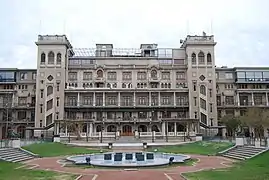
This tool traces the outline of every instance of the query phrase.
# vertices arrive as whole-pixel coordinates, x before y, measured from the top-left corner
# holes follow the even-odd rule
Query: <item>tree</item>
[[[241,115],[241,122],[245,125],[249,127],[254,129],[254,137],[255,137],[259,138],[264,137],[264,129],[268,127],[269,125],[269,112],[267,109],[261,108],[257,108],[251,107],[253,108],[248,108],[246,112],[242,117]]]
[[[82,129],[83,125],[83,123],[81,122],[74,122],[71,121],[67,122],[67,124],[68,132],[72,132],[75,133],[76,137],[77,135],[76,140],[80,140],[81,139],[81,135],[80,133]]]
[[[226,127],[227,132],[228,136],[235,136],[236,133],[238,128],[241,124],[240,119],[237,117],[233,115],[228,115],[230,114],[223,116],[221,120],[221,121]]]

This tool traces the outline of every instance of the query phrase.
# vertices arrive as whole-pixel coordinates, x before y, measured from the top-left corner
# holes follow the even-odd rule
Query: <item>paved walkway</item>
[[[79,180],[107,180],[111,179],[122,180],[181,180],[185,179],[181,175],[181,173],[199,171],[209,169],[223,168],[231,166],[233,161],[229,159],[221,157],[213,156],[189,155],[193,158],[198,159],[198,162],[193,166],[182,166],[169,168],[159,169],[140,169],[136,171],[128,171],[121,169],[97,169],[93,168],[85,169],[74,167],[64,167],[64,164],[61,163],[62,157],[44,158],[36,159],[25,162],[27,168],[32,169],[38,169],[54,171],[64,173],[71,173],[80,176]]]

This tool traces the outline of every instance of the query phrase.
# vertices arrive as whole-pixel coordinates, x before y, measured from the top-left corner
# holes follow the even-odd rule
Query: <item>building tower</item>
[[[214,36],[207,36],[204,32],[202,36],[188,36],[183,43],[182,46],[185,50],[187,58],[188,63],[188,67],[187,74],[188,79],[190,110],[189,108],[191,118],[200,119],[200,128],[207,129],[208,127],[217,126],[217,117],[216,94],[216,83],[214,49],[216,42],[214,42]]]
[[[38,47],[37,61],[36,94],[35,122],[35,128],[43,128],[53,130],[54,124],[55,119],[64,119],[64,92],[66,80],[66,76],[68,64],[68,56],[72,54],[72,47],[70,43],[65,35],[39,35],[36,44]],[[35,136],[39,136],[36,130],[35,132]]]

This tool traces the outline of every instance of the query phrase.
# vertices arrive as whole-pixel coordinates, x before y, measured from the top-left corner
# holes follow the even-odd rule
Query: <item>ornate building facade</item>
[[[218,126],[218,119],[225,114],[239,113],[247,106],[259,105],[268,106],[267,85],[269,78],[269,71],[262,68],[215,68],[215,45],[214,36],[201,35],[203,36],[187,36],[185,40],[181,40],[179,48],[158,48],[158,44],[142,44],[136,49],[124,49],[114,48],[112,44],[96,44],[96,48],[73,48],[66,36],[62,35],[52,35],[38,36],[37,47],[37,70],[17,69],[0,69],[0,110],[1,134],[0,138],[4,138],[8,129],[13,129],[25,137],[25,127],[34,127],[36,137],[42,129],[52,129],[56,133],[65,136],[69,133],[68,124],[82,124],[81,133],[93,136],[101,132],[109,135],[117,132],[120,136],[131,135],[138,131],[145,134],[155,133],[161,136],[165,135],[176,136],[183,132],[190,132],[197,133],[201,129]]]

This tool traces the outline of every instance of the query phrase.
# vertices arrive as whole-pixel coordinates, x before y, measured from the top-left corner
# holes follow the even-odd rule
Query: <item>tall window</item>
[[[193,52],[191,57],[192,61],[192,64],[195,65],[196,63],[196,54],[194,53]]]
[[[212,58],[210,53],[208,53],[207,56],[207,64],[212,64]]]
[[[61,64],[61,53],[58,53],[57,55],[57,59],[56,63],[59,64]]]
[[[55,56],[53,52],[51,50],[48,55],[48,64],[54,64],[54,57],[55,59],[54,55]]]
[[[47,89],[47,96],[51,95],[52,93],[53,95],[53,87],[52,86],[48,86]]]
[[[200,88],[200,93],[204,95],[206,95],[206,87],[203,85],[201,85]]]
[[[40,63],[43,64],[45,64],[46,57],[45,53],[42,53],[41,55],[41,59]]]
[[[205,57],[203,52],[201,52],[203,51],[199,52],[198,57],[199,64],[205,64]]]

